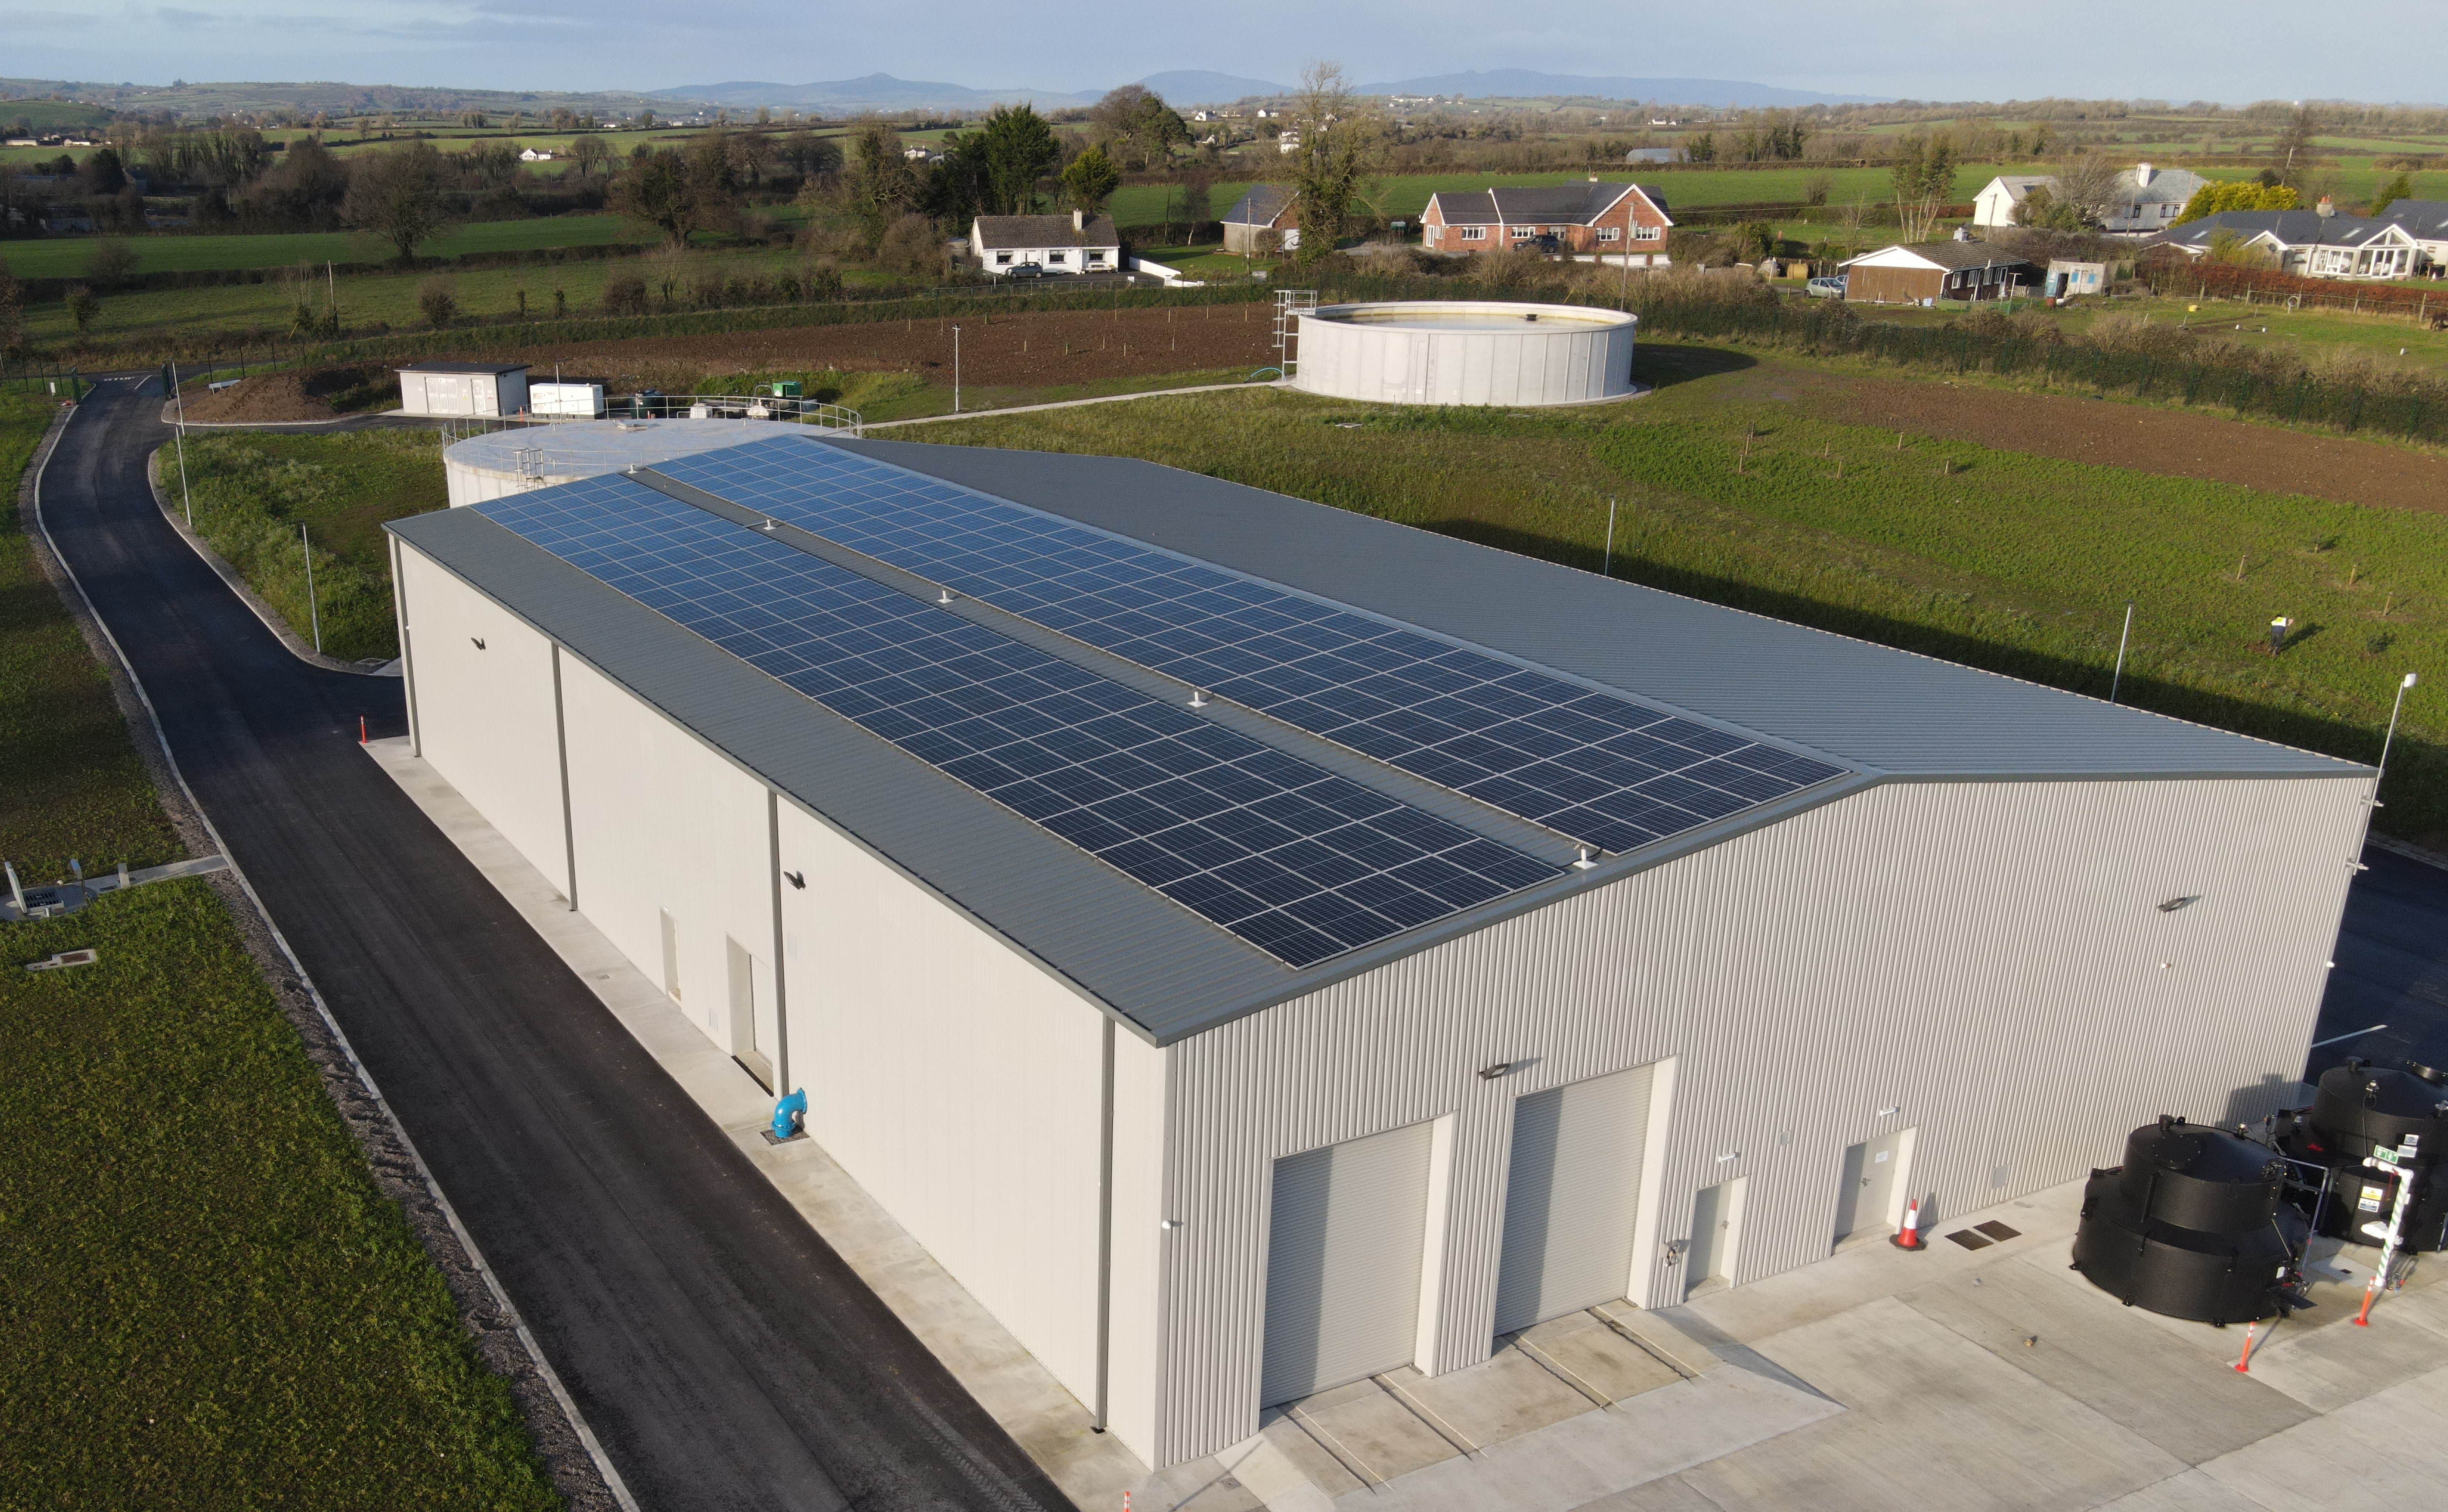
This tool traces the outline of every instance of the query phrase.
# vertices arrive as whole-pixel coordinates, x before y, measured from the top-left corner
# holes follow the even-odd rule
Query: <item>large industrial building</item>
[[[394,523],[392,545],[416,749],[711,1037],[772,1089],[806,1087],[810,1133],[1084,1403],[1153,1465],[1176,1464],[1245,1439],[1268,1406],[1409,1364],[1437,1374],[1482,1361],[1509,1330],[1617,1297],[1650,1308],[1789,1270],[1889,1231],[1911,1196],[1944,1218],[2083,1175],[2154,1114],[2257,1117],[2298,1075],[2372,788],[2370,770],[1143,462],[813,437],[779,430],[763,439]]]

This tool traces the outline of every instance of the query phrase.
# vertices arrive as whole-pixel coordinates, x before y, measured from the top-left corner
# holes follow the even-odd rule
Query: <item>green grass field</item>
[[[2189,718],[2370,760],[2400,673],[2439,666],[2448,648],[2448,516],[2374,509],[1928,440],[1897,450],[1895,433],[1808,417],[1791,405],[1739,397],[1746,361],[1696,349],[1649,347],[1643,361],[1665,388],[1638,403],[1554,415],[1375,409],[1280,393],[1200,396],[928,427],[926,440],[1135,455],[1584,566],[1597,566],[1610,495],[1624,501],[1616,571],[1636,581],[2084,692],[2105,694],[2125,600],[2138,604],[2127,700]],[[2408,703],[2381,828],[2436,843],[2448,833],[2448,721],[2428,687]],[[2266,623],[2283,612],[2305,626],[2282,658],[2261,651]],[[1759,434],[1742,472],[1734,465],[1752,428]]]
[[[508,266],[450,272],[374,273],[339,278],[336,290],[342,320],[354,328],[380,319],[398,329],[425,329],[417,297],[428,280],[438,276],[449,281],[465,317],[506,316],[517,311],[519,292],[525,291],[531,318],[549,318],[556,287],[564,293],[572,315],[594,312],[608,280],[622,271],[656,276],[633,260],[590,259],[555,265]],[[156,335],[194,337],[204,332],[286,332],[292,323],[293,291],[280,281],[102,294],[90,338],[106,341]],[[684,298],[689,282],[701,272],[719,271],[725,278],[770,276],[803,260],[794,250],[775,249],[693,252],[679,279]],[[73,339],[73,329],[63,303],[30,306],[24,324],[30,340],[61,344]],[[883,275],[846,269],[844,280],[855,284],[881,282]],[[318,278],[300,287],[319,311],[324,284]]]
[[[9,1328],[0,1357],[0,1512],[144,1506],[545,1508],[559,1505],[507,1387],[472,1352],[448,1291],[397,1208],[384,1197],[209,883],[184,880],[107,895],[70,917],[9,926],[0,936],[0,1267]],[[62,876],[72,854],[92,870],[155,864],[180,854],[102,674],[32,561],[13,507],[0,516],[0,851],[29,879]],[[32,399],[0,394],[0,480],[10,498],[50,411]],[[36,975],[19,967],[66,948],[96,948],[98,965]]]
[[[317,611],[324,653],[347,660],[398,655],[383,522],[446,505],[441,433],[423,430],[377,430],[332,435],[290,434],[239,431],[191,434],[184,449],[197,530],[303,639],[312,640]],[[162,453],[164,486],[175,507],[181,503],[174,454]],[[301,525],[314,549],[314,612],[310,612]]]
[[[348,232],[250,235],[152,235],[124,239],[137,255],[141,273],[288,267],[309,261],[319,271],[324,262],[354,263],[389,260],[393,250],[379,239]],[[471,253],[545,250],[549,248],[642,242],[650,239],[617,215],[575,214],[529,220],[476,222],[453,228],[420,248],[421,257],[446,258]],[[75,238],[0,243],[0,258],[18,278],[80,277],[99,238]]]

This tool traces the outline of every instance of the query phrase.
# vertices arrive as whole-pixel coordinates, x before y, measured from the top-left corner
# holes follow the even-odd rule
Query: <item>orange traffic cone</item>
[[[2247,1332],[2241,1355],[2232,1368],[2239,1373],[2248,1373],[2257,1321],[2248,1321]]]
[[[1924,1248],[1919,1233],[1920,1217],[1920,1204],[1917,1197],[1909,1202],[1901,1231],[1889,1240],[1892,1245],[1904,1251],[1919,1251]]]

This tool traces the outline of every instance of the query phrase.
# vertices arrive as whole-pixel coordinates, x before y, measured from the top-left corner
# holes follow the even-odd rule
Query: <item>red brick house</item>
[[[1673,225],[1662,193],[1654,187],[1631,183],[1607,183],[1593,178],[1585,184],[1501,188],[1433,195],[1421,220],[1426,249],[1451,253],[1473,253],[1518,245],[1540,245],[1553,237],[1553,251],[1588,254],[1663,254],[1667,233]]]

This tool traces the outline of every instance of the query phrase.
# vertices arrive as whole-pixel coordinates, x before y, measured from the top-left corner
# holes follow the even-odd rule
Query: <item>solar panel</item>
[[[1692,830],[1842,774],[1841,767],[1693,721],[1625,695],[1600,692],[1348,608],[831,446],[783,435],[658,465],[656,471],[856,550],[1131,661],[1231,698],[1284,722],[1605,851],[1623,852]]]
[[[1082,669],[749,529],[614,475],[478,504],[477,511],[1288,964],[1305,967],[1558,875],[1558,869]]]

